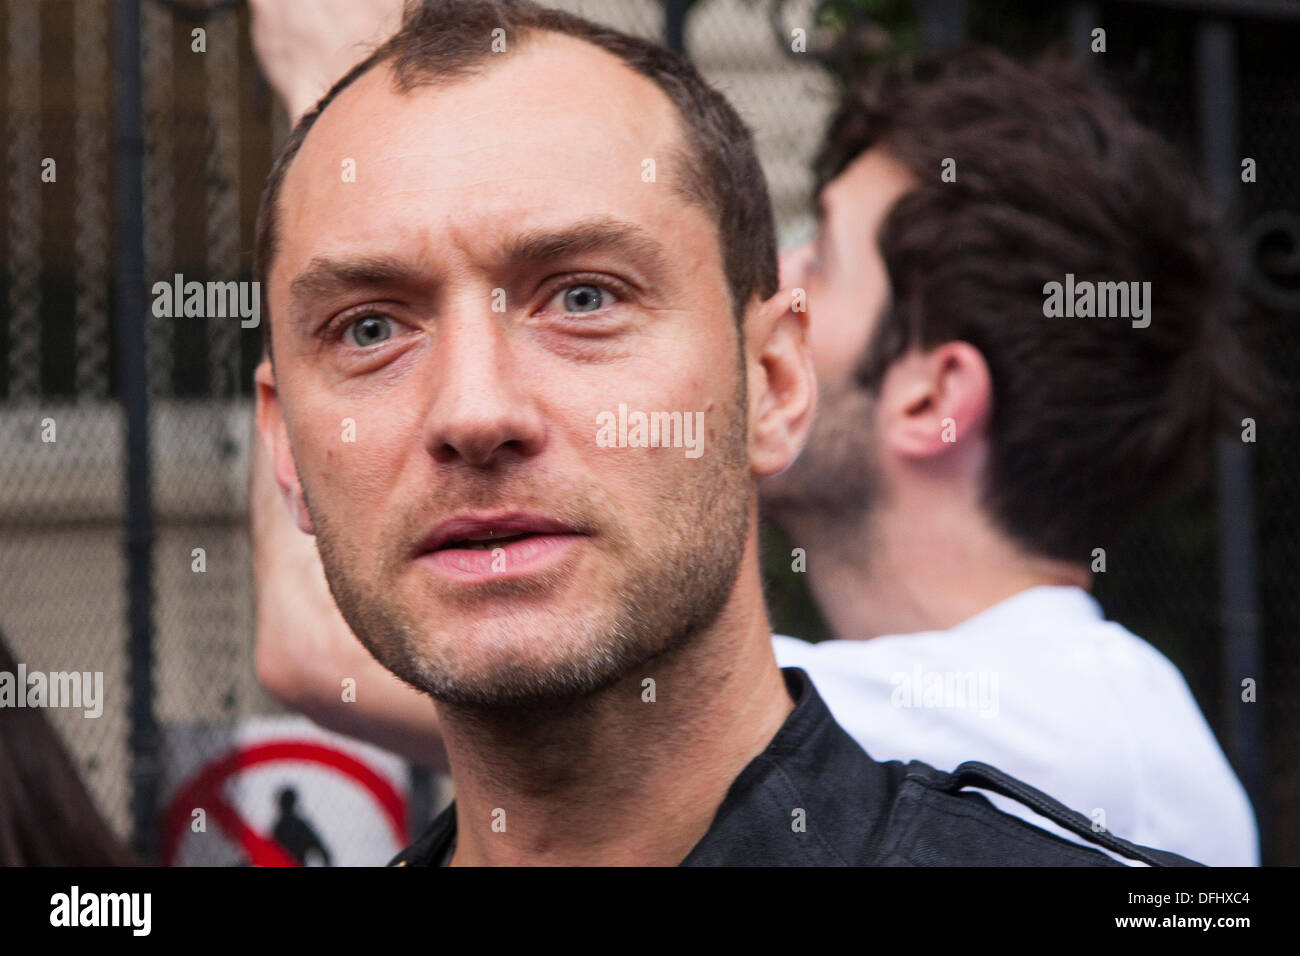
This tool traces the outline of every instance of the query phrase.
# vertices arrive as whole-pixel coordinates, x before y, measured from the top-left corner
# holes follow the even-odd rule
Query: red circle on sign
[[[372,796],[380,808],[399,846],[406,846],[409,841],[402,798],[392,784],[368,766],[350,755],[316,743],[286,740],[269,742],[234,751],[203,769],[195,779],[180,789],[164,814],[162,865],[172,866],[193,809],[207,808],[222,831],[241,846],[254,866],[299,866],[277,843],[251,830],[221,793],[221,787],[229,777],[255,766],[278,761],[296,761],[317,764],[336,770],[353,779]]]

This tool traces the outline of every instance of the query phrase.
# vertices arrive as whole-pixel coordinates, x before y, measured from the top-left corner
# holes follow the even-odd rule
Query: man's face
[[[399,94],[386,68],[374,69],[341,94],[317,122],[289,170],[280,200],[279,248],[270,276],[276,388],[268,403],[283,417],[277,473],[296,471],[332,592],[347,620],[381,664],[438,699],[462,704],[503,705],[581,696],[609,684],[713,622],[732,592],[749,528],[752,485],[746,450],[745,381],[714,220],[672,186],[682,146],[678,119],[662,91],[605,52],[570,38],[545,34],[471,78]],[[633,413],[676,413],[685,426],[703,413],[702,455],[682,447],[617,447],[619,407]]]
[[[863,357],[890,294],[888,277],[876,235],[896,201],[916,184],[908,170],[877,147],[863,153],[823,189],[818,198],[817,229],[813,240],[782,255],[782,288],[803,288],[809,321],[812,351],[820,389],[819,410],[803,453],[789,469],[759,485],[767,514],[777,521],[798,514],[848,517],[868,512],[880,497],[875,400],[869,392],[854,381],[854,372]]]

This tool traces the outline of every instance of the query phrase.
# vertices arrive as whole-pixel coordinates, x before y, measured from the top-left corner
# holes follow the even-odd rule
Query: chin
[[[553,613],[530,614],[517,612],[464,622],[463,627],[440,631],[408,643],[393,657],[379,659],[399,677],[440,702],[458,706],[495,708],[534,707],[547,702],[569,702],[590,696],[626,677],[644,658],[619,642],[610,626],[600,627],[573,614],[558,620]]]

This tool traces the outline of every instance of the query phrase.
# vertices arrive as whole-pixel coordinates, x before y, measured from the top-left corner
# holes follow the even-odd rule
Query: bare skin
[[[260,683],[276,699],[326,728],[363,739],[399,754],[413,762],[443,773],[449,770],[432,700],[405,684],[374,659],[356,637],[338,609],[329,591],[314,539],[298,529],[273,478],[264,446],[257,440],[251,446],[250,518],[256,586],[255,662]],[[352,681],[346,701],[343,694],[345,679]]]
[[[364,739],[442,773],[449,769],[432,701],[397,678],[370,655],[346,623],[329,592],[314,540],[297,527],[291,498],[282,496],[274,481],[265,449],[256,441],[251,448],[250,489],[250,525],[256,586],[256,665],[261,685],[276,699],[327,728]],[[250,36],[261,67],[294,125],[346,71],[398,27],[404,0],[250,0]],[[355,693],[343,701],[342,681],[352,679]]]
[[[699,207],[663,183],[648,189],[638,176],[644,154],[671,157],[680,135],[673,108],[658,89],[601,50],[548,34],[471,80],[398,94],[384,67],[358,80],[326,111],[289,171],[281,201],[282,233],[268,283],[276,366],[259,368],[259,425],[275,478],[303,533],[320,537],[330,584],[364,643],[410,681],[444,682],[435,708],[457,790],[459,834],[454,864],[676,864],[700,840],[734,777],[770,740],[793,708],[772,652],[758,571],[755,479],[781,471],[795,458],[812,419],[816,391],[803,322],[780,297],[747,303],[741,363],[714,221]],[[602,661],[627,596],[649,575],[667,578],[728,549],[729,524],[708,525],[718,512],[738,508],[736,565],[708,622],[668,644],[666,634],[643,634],[630,653],[644,656],[594,691],[536,706],[511,704],[521,685]],[[510,572],[509,586],[459,576],[417,554],[416,539],[471,499],[479,507],[519,507],[555,514],[590,500],[589,527],[541,570]],[[633,408],[703,410],[712,458],[686,459],[679,449],[596,449],[593,421],[622,400]],[[523,238],[613,218],[653,241],[655,254],[607,243],[582,254],[547,253],[540,263],[509,251]],[[326,259],[391,265],[402,277],[302,282]],[[606,275],[624,283],[598,313],[573,314],[557,290],[604,281]],[[347,337],[377,314],[386,326],[375,344]],[[340,187],[339,156],[355,159],[358,177]],[[742,491],[718,506],[710,490],[730,483]],[[502,700],[501,705],[459,703],[462,691]],[[509,293],[505,314],[487,307],[497,287]],[[356,444],[339,443],[342,420],[356,422]],[[645,678],[656,681],[656,702],[642,699]],[[703,563],[688,581],[717,571]]]

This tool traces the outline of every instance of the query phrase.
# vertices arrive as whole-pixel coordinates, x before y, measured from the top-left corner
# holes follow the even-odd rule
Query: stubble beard
[[[385,586],[385,572],[405,571],[401,555],[389,549],[386,562],[365,561],[332,517],[307,502],[329,587],[346,622],[376,660],[403,681],[441,702],[464,708],[493,710],[568,707],[627,677],[653,659],[676,652],[712,627],[733,593],[748,536],[753,485],[748,468],[743,380],[718,449],[696,461],[708,467],[696,470],[689,484],[658,494],[644,505],[665,519],[654,541],[633,540],[625,528],[598,517],[618,514],[602,504],[598,488],[588,489],[589,504],[565,505],[577,498],[571,486],[548,486],[543,496],[529,479],[483,478],[462,500],[464,506],[533,501],[539,510],[579,526],[596,527],[601,548],[606,567],[619,566],[615,579],[596,575],[594,592],[578,611],[557,608],[540,614],[534,605],[560,586],[574,593],[574,573],[562,568],[491,586],[495,598],[518,598],[521,611],[474,617],[474,606],[480,595],[442,591],[439,595],[448,623],[430,620]],[[645,454],[647,450],[621,449],[602,453]],[[670,454],[676,449],[656,449],[655,454]]]
[[[789,534],[810,524],[833,528],[859,528],[876,509],[883,494],[876,456],[874,420],[875,402],[871,393],[855,380],[841,385],[823,385],[819,395],[818,412],[803,451],[787,470],[758,484],[763,516]]]

